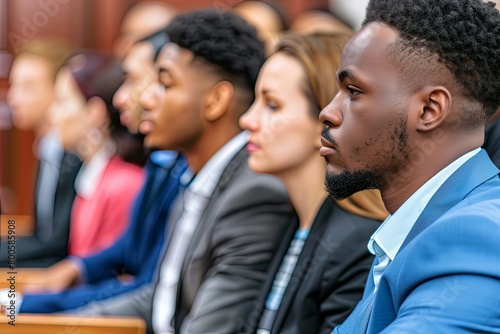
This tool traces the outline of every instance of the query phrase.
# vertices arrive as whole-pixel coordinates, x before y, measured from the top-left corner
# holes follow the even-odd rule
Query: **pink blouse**
[[[115,156],[110,159],[99,174],[92,177],[96,184],[87,187],[87,191],[83,192],[78,191],[72,209],[69,245],[69,254],[73,256],[84,257],[104,249],[112,245],[124,231],[128,225],[130,214],[134,200],[144,181],[142,168],[126,162]]]

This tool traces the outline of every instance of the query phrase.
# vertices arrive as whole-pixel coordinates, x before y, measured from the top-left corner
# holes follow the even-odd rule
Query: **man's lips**
[[[333,154],[338,153],[338,151],[332,143],[326,139],[322,137],[321,138],[321,142],[322,146],[319,151],[319,152],[321,156],[326,157]]]

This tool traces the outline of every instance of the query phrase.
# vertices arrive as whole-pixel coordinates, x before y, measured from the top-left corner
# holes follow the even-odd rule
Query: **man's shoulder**
[[[439,276],[468,274],[473,275],[485,275],[500,278],[498,270],[500,249],[500,220],[500,188],[486,190],[473,196],[466,198],[439,218],[417,236],[403,248],[390,266],[398,269],[389,271],[399,277],[398,282],[406,282],[410,284],[416,280],[429,280]],[[495,273],[495,262],[497,268]]]

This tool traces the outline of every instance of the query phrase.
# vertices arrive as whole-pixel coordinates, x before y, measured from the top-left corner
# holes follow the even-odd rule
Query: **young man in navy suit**
[[[500,14],[493,4],[479,0],[371,0],[363,27],[345,47],[337,75],[340,91],[319,116],[325,126],[320,153],[327,161],[326,187],[338,200],[362,189],[378,188],[391,215],[371,237],[368,248],[376,257],[361,301],[347,320],[332,333],[500,333],[500,188],[499,171],[480,147],[483,143],[486,121],[500,106]]]

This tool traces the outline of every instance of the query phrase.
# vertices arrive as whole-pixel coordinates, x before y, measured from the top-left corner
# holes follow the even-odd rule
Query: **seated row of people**
[[[134,206],[130,226],[116,244],[92,255],[69,258],[46,270],[46,283],[25,289],[19,302],[21,313],[64,312],[85,315],[123,315],[144,317],[150,330],[159,333],[322,333],[379,332],[408,332],[429,316],[421,306],[445,286],[448,276],[463,284],[481,283],[481,287],[467,290],[440,306],[448,310],[446,318],[436,315],[423,329],[495,332],[495,300],[486,296],[497,289],[500,275],[491,265],[499,248],[490,232],[500,230],[493,217],[500,209],[498,171],[480,149],[485,119],[498,109],[500,101],[492,96],[476,96],[475,116],[463,115],[464,92],[472,88],[458,80],[465,74],[453,67],[445,67],[440,60],[432,60],[433,73],[446,73],[447,80],[436,86],[433,77],[412,76],[430,51],[454,65],[453,55],[418,44],[416,53],[400,50],[408,35],[427,39],[427,29],[440,32],[441,26],[426,27],[421,33],[407,30],[419,20],[403,15],[411,2],[405,2],[402,9],[371,0],[364,29],[348,42],[350,34],[283,35],[270,57],[265,60],[265,50],[254,29],[232,12],[197,11],[177,16],[167,27],[136,43],[125,57],[126,80],[114,97],[121,112],[139,116],[135,126],[145,136],[144,145],[155,152],[148,158],[147,179]],[[484,261],[442,262],[464,253],[457,246],[464,245]],[[487,5],[462,0],[495,22],[500,22],[500,15]],[[459,19],[491,31],[491,24],[456,8]],[[463,301],[484,307],[465,320]],[[445,4],[433,3],[420,10],[436,16]],[[473,175],[478,167],[484,174],[462,184],[460,175]],[[484,74],[499,62],[490,59],[487,67],[477,64],[477,71]],[[78,79],[65,77],[74,57],[59,71],[58,79]],[[431,137],[436,150],[418,153]],[[408,52],[419,61],[409,64],[400,53]],[[467,216],[479,224],[474,230],[460,217]],[[481,57],[472,48],[467,54],[472,63]],[[454,43],[443,31],[437,43]],[[411,268],[425,265],[432,269],[413,274]],[[93,98],[82,94],[76,100],[89,104]],[[498,80],[485,76],[490,85],[499,86]],[[117,276],[122,273],[133,275],[127,281]],[[94,64],[82,61],[79,70]],[[445,155],[439,150],[447,146],[451,154]],[[457,115],[467,122],[452,122]],[[451,95],[460,102],[452,106]],[[55,95],[61,103],[67,96]],[[436,131],[446,132],[436,140]]]
[[[322,125],[317,121],[318,113],[335,95],[335,70],[348,34],[284,37],[276,52],[261,71],[259,83],[254,93],[255,82],[265,58],[264,48],[253,29],[236,15],[211,11],[201,11],[178,16],[167,28],[135,44],[124,60],[126,80],[115,95],[115,104],[129,114],[143,113],[139,127],[147,147],[175,156],[174,150],[183,152],[163,169],[165,183],[156,175],[149,175],[134,209],[131,224],[119,241],[104,251],[87,256],[74,256],[48,269],[46,284],[26,288],[20,306],[21,312],[73,312],[80,314],[143,315],[157,332],[228,332],[269,327],[278,309],[285,310],[295,294],[300,291],[303,295],[293,303],[298,307],[305,302],[316,304],[325,329],[340,323],[360,299],[373,256],[364,246],[370,236],[387,215],[379,194],[373,190],[357,194],[343,201],[332,201],[324,190],[325,163],[318,153]],[[154,190],[165,193],[179,184],[185,190],[169,211],[175,192],[171,190],[166,202],[160,201]],[[75,58],[71,58],[58,74],[55,88],[70,87],[64,74]],[[267,311],[265,322],[247,322],[245,314]],[[303,316],[291,316],[282,327],[297,330]],[[314,276],[324,286],[312,300],[308,295],[320,287],[312,284],[307,276]],[[132,280],[124,282],[115,276],[123,271],[133,276]],[[294,76],[290,79],[282,69],[294,67]],[[288,297],[284,295],[283,285],[294,285]],[[62,95],[56,95],[56,104],[72,99]],[[94,65],[81,59],[80,71]],[[154,57],[161,48],[156,64],[159,76],[154,73]],[[136,97],[143,109],[132,110]],[[330,71],[322,71],[319,64],[329,64]],[[227,50],[225,46],[238,44],[239,48]],[[259,298],[264,302],[259,307],[253,303]],[[85,54],[88,60],[97,55]],[[154,151],[151,159],[162,152]],[[312,60],[314,65],[303,70]],[[86,308],[75,309],[91,302]],[[142,75],[142,80],[130,81]],[[288,94],[296,98],[287,101]]]

